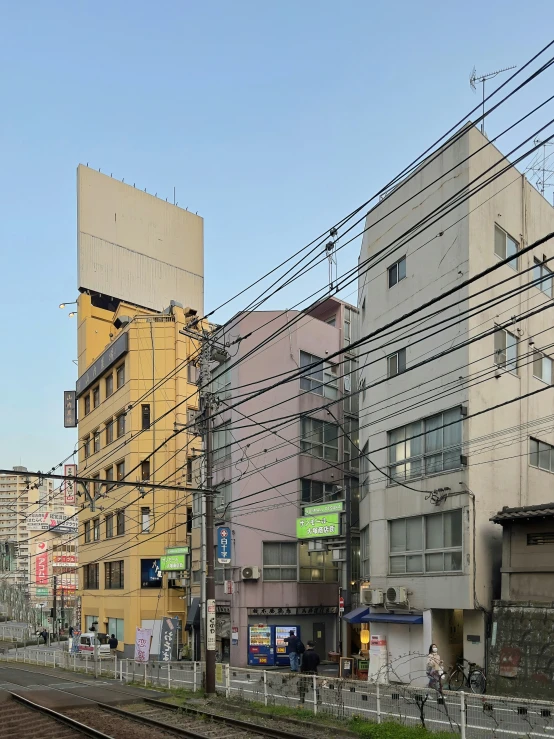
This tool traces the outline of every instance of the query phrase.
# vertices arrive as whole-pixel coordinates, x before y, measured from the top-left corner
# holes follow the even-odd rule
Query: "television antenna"
[[[547,140],[542,142],[539,138],[535,138],[533,143],[536,147],[542,144],[543,155],[541,164],[536,164],[530,167],[530,169],[537,178],[536,186],[543,196],[545,195],[545,187],[554,187],[554,183],[548,181],[554,176],[554,169],[547,169],[547,165],[551,165],[550,158],[552,154],[547,155],[546,150],[548,146],[553,148],[554,142]]]
[[[337,270],[336,247],[337,230],[333,227],[330,231],[331,240],[326,244],[325,249],[328,260],[329,268],[329,287],[330,295],[337,286]]]
[[[485,85],[486,81],[493,78],[502,73],[516,68],[517,65],[497,70],[477,77],[476,68],[474,67],[470,76],[469,80],[471,88],[475,92],[478,84],[482,84],[482,110],[481,133],[484,134],[485,104]]]

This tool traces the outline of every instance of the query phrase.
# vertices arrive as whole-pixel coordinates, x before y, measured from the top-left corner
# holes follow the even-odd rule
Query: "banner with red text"
[[[136,662],[148,662],[149,659],[152,629],[148,629],[139,627],[136,627],[135,652],[134,658]]]
[[[43,541],[36,542],[35,572],[35,585],[49,585],[48,568],[48,558],[47,543]]]
[[[75,482],[72,480],[68,480],[66,479],[63,484],[64,490],[64,505],[75,505],[76,499]],[[64,467],[64,476],[76,476],[77,472],[77,466],[74,464],[66,464]]]

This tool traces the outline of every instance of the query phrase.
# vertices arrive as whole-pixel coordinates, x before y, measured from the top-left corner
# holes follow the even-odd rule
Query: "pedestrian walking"
[[[69,629],[69,637],[72,638],[73,636],[74,631],[74,627],[72,626],[70,626]]]
[[[320,658],[315,649],[315,643],[312,641],[308,641],[302,657],[302,662],[300,671],[304,675],[317,675],[320,662]],[[306,694],[310,686],[313,681],[307,677],[305,678],[301,678],[299,689],[300,702],[304,704]],[[319,692],[317,689],[316,697],[316,701],[319,702]]]
[[[430,646],[426,666],[426,673],[429,681],[428,686],[436,690],[441,690],[442,686],[441,681],[444,674],[443,666],[443,662],[439,654],[437,645],[433,643]]]
[[[48,633],[46,629],[44,628],[41,633],[41,635],[43,639],[44,644],[46,645],[48,640]]]
[[[298,672],[300,665],[300,659],[305,650],[304,646],[300,639],[296,634],[294,630],[291,629],[288,636],[284,640],[287,645],[287,655],[288,653],[291,672]]]
[[[108,641],[109,647],[110,647],[110,651],[112,656],[116,656],[118,644],[118,640],[113,633],[111,636]]]

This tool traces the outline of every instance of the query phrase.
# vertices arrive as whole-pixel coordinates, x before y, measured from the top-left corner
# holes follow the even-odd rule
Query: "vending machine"
[[[289,665],[289,658],[287,652],[287,643],[283,640],[289,636],[291,630],[300,638],[300,630],[298,626],[275,626],[259,624],[261,625],[249,626],[248,633],[248,664],[253,665],[265,665],[269,666],[280,665]]]

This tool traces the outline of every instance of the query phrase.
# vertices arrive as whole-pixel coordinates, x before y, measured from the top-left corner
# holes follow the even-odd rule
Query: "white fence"
[[[315,714],[324,713],[343,720],[355,717],[376,722],[394,721],[409,726],[423,726],[432,731],[448,731],[469,739],[484,739],[490,737],[508,739],[554,737],[554,703],[450,691],[439,692],[426,688],[418,688],[397,684],[383,684],[282,672],[230,667],[219,663],[216,667],[216,690],[227,697],[260,703],[266,706],[279,705],[306,709]],[[133,660],[103,657],[96,661],[92,657],[76,655],[58,650],[27,649],[8,655],[0,655],[0,659],[57,667],[151,687],[176,688],[199,692],[204,686],[204,664],[191,662],[161,662],[137,663]]]
[[[31,627],[28,625],[20,625],[16,626],[8,624],[0,624],[0,640],[29,641],[31,636]]]

